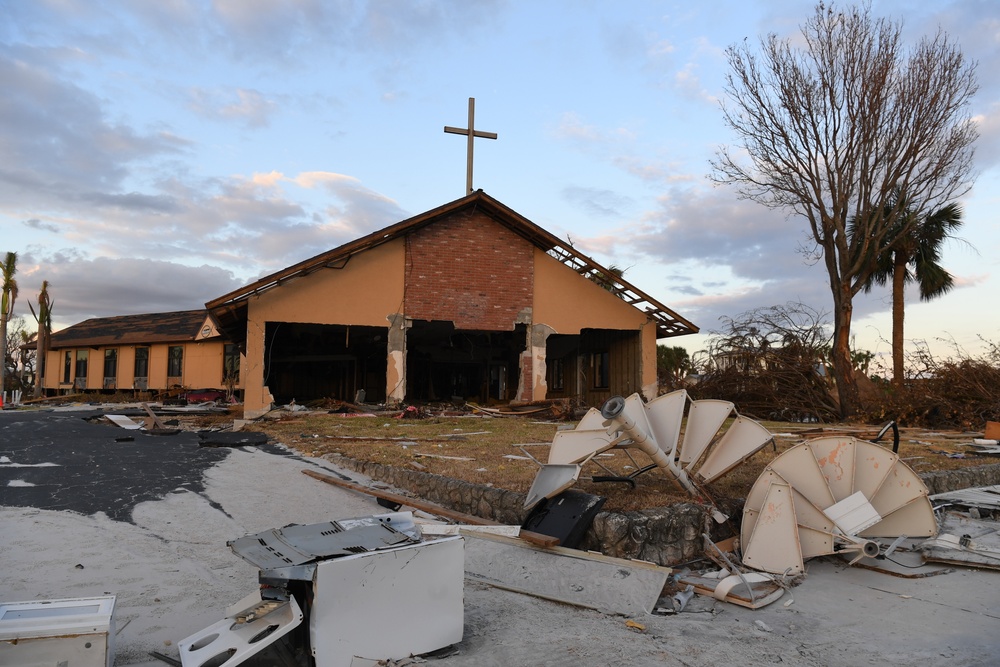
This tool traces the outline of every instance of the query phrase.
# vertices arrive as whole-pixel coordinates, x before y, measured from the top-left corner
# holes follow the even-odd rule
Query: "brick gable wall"
[[[513,330],[517,316],[532,305],[534,245],[485,215],[474,211],[463,211],[412,232],[407,238],[404,312],[412,319],[453,321],[456,329],[506,331]]]

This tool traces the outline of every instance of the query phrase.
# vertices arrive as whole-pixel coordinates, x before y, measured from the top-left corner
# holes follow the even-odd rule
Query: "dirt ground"
[[[526,493],[539,467],[530,457],[546,462],[549,446],[557,430],[574,427],[575,422],[557,421],[538,416],[496,418],[475,413],[447,416],[432,415],[421,419],[397,418],[398,412],[388,412],[370,416],[332,412],[288,412],[281,409],[246,427],[258,430],[305,455],[320,457],[343,456],[422,471]],[[766,465],[776,456],[804,440],[835,434],[848,434],[868,441],[878,436],[878,427],[851,425],[825,425],[778,422],[762,422],[775,436],[776,441],[712,484],[708,490],[716,498],[744,498]],[[971,443],[983,433],[941,432],[915,428],[900,429],[899,456],[917,473],[965,467],[997,462],[998,457],[977,455]],[[666,506],[691,499],[674,480],[656,470],[640,476],[635,490],[623,484],[591,483],[590,474],[605,474],[592,463],[585,470],[575,488],[608,498],[604,509],[624,511]],[[626,474],[651,461],[640,452],[610,451],[597,460],[615,472]],[[880,443],[892,448],[891,430]]]

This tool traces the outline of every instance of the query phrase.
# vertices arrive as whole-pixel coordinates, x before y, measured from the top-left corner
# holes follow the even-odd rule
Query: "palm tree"
[[[39,310],[36,314],[33,308],[29,302],[29,307],[37,323],[36,350],[36,377],[34,389],[34,397],[40,397],[42,393],[45,361],[51,329],[52,318],[51,313],[53,305],[48,292],[49,282],[43,279],[42,287],[38,297]]]
[[[902,386],[904,379],[904,292],[906,285],[916,281],[921,301],[930,301],[949,292],[954,286],[954,278],[940,263],[943,243],[963,224],[961,207],[954,203],[948,204],[919,218],[915,216],[909,203],[902,194],[897,192],[885,205],[886,217],[896,210],[895,222],[877,253],[875,270],[864,285],[864,291],[869,292],[875,283],[884,287],[891,279],[892,289],[892,334],[893,384]]]
[[[0,266],[0,339],[3,347],[0,356],[0,396],[6,387],[5,383],[7,342],[7,325],[13,314],[13,308],[18,292],[18,287],[15,279],[17,254],[13,252],[7,252],[4,262]]]

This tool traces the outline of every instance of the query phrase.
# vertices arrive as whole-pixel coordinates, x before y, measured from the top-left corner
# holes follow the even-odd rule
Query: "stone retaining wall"
[[[598,512],[581,545],[581,549],[597,551],[610,556],[643,560],[666,566],[673,566],[701,557],[704,546],[703,533],[708,533],[715,541],[729,536],[724,527],[713,520],[709,507],[695,503],[680,503],[672,506],[628,512]],[[456,510],[509,525],[521,525],[528,516],[523,507],[525,494],[467,482],[443,476],[348,458],[341,456],[334,459],[336,463],[398,488],[407,490],[422,499]],[[920,476],[932,494],[964,488],[1000,484],[1000,463],[964,469],[926,473]],[[720,502],[720,509],[734,519],[727,523],[738,529],[743,501]]]

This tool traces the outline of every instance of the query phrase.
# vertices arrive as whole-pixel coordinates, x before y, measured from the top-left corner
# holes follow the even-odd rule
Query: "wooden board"
[[[466,534],[465,560],[466,578],[500,588],[559,602],[614,614],[637,615],[652,613],[672,570],[651,563],[621,559],[560,547],[541,549],[517,540],[496,536]]]

